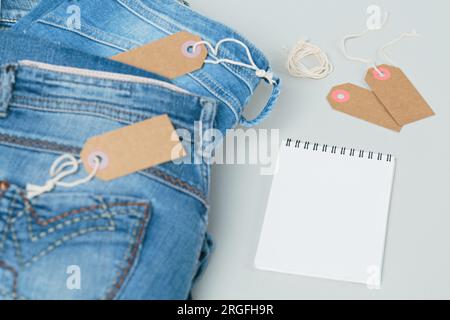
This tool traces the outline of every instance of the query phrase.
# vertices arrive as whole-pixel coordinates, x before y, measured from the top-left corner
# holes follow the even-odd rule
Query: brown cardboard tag
[[[198,45],[193,52],[193,45],[202,40],[199,36],[194,35],[188,32],[182,31],[162,39],[114,56],[111,59],[155,73],[170,79],[174,79],[186,74],[201,69],[208,53],[204,45]]]
[[[373,68],[369,69],[365,79],[367,83],[381,102],[397,123],[401,126],[432,116],[435,114],[428,104],[401,69],[388,65],[383,65],[379,67],[383,74],[381,75]]]
[[[359,87],[352,84],[348,83],[333,87],[327,98],[329,102],[334,109],[347,114],[372,123],[394,131],[401,132],[401,127],[394,120],[387,111],[383,105],[371,91],[367,89]]]
[[[96,176],[97,178],[108,181],[134,173],[151,167],[157,165],[184,157],[186,153],[170,120],[167,115],[163,115],[98,136],[92,138],[87,141],[82,151],[81,156],[86,171],[90,173],[95,169],[96,162],[96,158],[101,160],[100,168]]]

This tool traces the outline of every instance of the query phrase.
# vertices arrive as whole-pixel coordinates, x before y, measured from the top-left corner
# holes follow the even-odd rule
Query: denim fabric
[[[242,117],[244,108],[261,80],[253,70],[227,64],[213,65],[207,64],[200,70],[171,82],[157,75],[106,58],[182,30],[187,30],[214,44],[226,37],[242,41],[247,45],[258,68],[270,71],[268,61],[256,47],[228,27],[195,13],[179,0],[112,0],[104,1],[82,0],[72,1],[42,0],[31,12],[27,13],[39,0],[0,0],[1,16],[0,29],[10,28],[20,17],[27,15],[9,30],[0,33],[0,299],[188,299],[193,284],[205,268],[213,245],[207,231],[210,167],[197,153],[212,149],[205,140],[198,151],[198,144],[208,129],[217,128],[224,131],[240,123],[246,125],[258,124],[271,110],[279,94],[279,79],[275,78],[273,94],[260,116],[250,122]],[[97,179],[72,189],[57,188],[53,191],[32,199],[27,197],[25,189],[28,183],[40,185],[47,181],[51,164],[64,153],[78,157],[87,138],[162,114],[168,114],[176,128],[183,131],[183,144],[195,164],[165,164],[109,182],[104,182]],[[248,63],[244,48],[228,43],[220,52],[219,57]],[[67,28],[67,5],[78,4],[82,13],[81,30]],[[71,288],[72,272],[80,276],[81,290]],[[86,173],[83,169],[69,180],[85,177]]]
[[[0,30],[9,28],[20,19],[33,9],[37,5],[40,0],[0,0]]]
[[[16,32],[22,32],[43,39],[105,57],[109,57],[159,39],[179,31],[186,30],[198,35],[213,45],[225,38],[232,38],[242,41],[247,45],[256,64],[260,69],[270,71],[269,63],[261,51],[235,31],[220,23],[200,15],[176,0],[115,0],[103,1],[81,0],[76,1],[58,0],[43,0],[36,9],[13,28]],[[214,65],[206,64],[202,69],[174,80],[177,85],[190,91],[205,96],[209,96],[219,100],[220,104],[217,117],[217,125],[220,130],[231,128],[239,122],[247,126],[256,125],[269,114],[279,95],[279,79],[275,77],[275,83],[272,96],[260,116],[250,122],[242,117],[243,110],[261,80],[253,70],[229,64]],[[248,63],[246,52],[241,46],[234,44],[225,44],[219,52],[219,58],[226,58],[240,62]],[[70,15],[67,9],[72,3],[80,7],[80,30],[68,27],[67,21]]]
[[[53,43],[23,35],[14,34],[9,31],[0,32],[0,64],[14,63],[20,60],[32,60],[64,66],[95,70],[100,71],[106,71],[132,75],[167,81],[168,80],[158,75],[136,68],[104,58],[88,54],[77,50],[61,47]]]
[[[200,134],[213,127],[217,106],[216,101],[189,93],[168,83],[148,78],[139,78],[122,74],[128,67],[105,60],[80,56],[87,66],[121,73],[108,73],[83,69],[76,69],[26,61],[4,65],[3,61],[10,60],[10,50],[0,50],[0,125],[0,299],[186,299],[196,278],[207,260],[211,244],[206,232],[207,224],[209,177],[209,167],[205,162],[195,165],[169,163],[109,182],[96,179],[84,185],[71,189],[57,188],[53,191],[31,200],[27,198],[24,188],[28,183],[43,184],[48,178],[48,170],[56,158],[63,154],[79,155],[85,141],[90,137],[162,114],[168,114],[177,129],[182,129],[194,138],[183,140],[185,149],[196,155],[194,123],[199,120],[202,124]],[[81,275],[81,290],[72,290],[70,284],[71,274],[74,270]],[[73,179],[84,177],[86,173],[81,170]]]

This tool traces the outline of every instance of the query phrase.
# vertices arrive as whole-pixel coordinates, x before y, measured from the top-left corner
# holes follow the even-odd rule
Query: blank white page
[[[381,275],[391,195],[395,169],[395,160],[392,156],[340,147],[326,146],[288,139],[280,149],[278,161],[278,170],[274,177],[263,228],[255,261],[257,269],[300,275],[369,284],[377,286],[381,285]]]

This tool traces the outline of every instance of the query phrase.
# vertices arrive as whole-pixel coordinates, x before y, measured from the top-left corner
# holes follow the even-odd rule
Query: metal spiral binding
[[[310,150],[318,152],[328,152],[332,154],[348,155],[351,157],[357,157],[363,159],[363,158],[373,160],[391,162],[393,161],[393,156],[390,154],[377,153],[372,151],[359,150],[352,148],[339,147],[337,146],[321,145],[317,143],[313,143],[306,141],[297,140],[291,139],[287,139],[286,147],[293,147],[299,149],[301,148],[306,150]]]

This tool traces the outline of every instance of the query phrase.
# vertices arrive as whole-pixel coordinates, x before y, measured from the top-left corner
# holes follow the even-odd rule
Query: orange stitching
[[[177,185],[193,193],[197,196],[198,196],[203,200],[206,202],[206,200],[202,192],[197,189],[193,187],[189,184],[179,179],[165,173],[157,169],[153,168],[148,171],[159,177],[175,185]]]
[[[12,293],[13,299],[16,299],[17,295],[17,282],[18,274],[17,270],[10,266],[5,262],[1,260],[0,261],[0,268],[10,272],[13,276],[13,284]]]
[[[127,266],[123,269],[120,277],[116,281],[106,299],[112,300],[121,288],[127,277],[136,258],[140,246],[143,240],[144,231],[150,216],[149,210],[150,206],[146,203],[128,202],[117,203],[109,204],[108,207],[129,207],[138,206],[144,208],[144,216],[134,245],[132,249],[130,257],[127,260]],[[98,205],[65,212],[48,220],[42,220],[37,214],[30,201],[25,197],[23,193],[19,193],[20,196],[25,203],[29,208],[32,216],[38,224],[44,226],[60,220],[72,215],[79,214],[85,212],[99,209],[103,207]],[[18,273],[14,268],[8,265],[3,261],[0,260],[0,267],[10,272],[13,276],[13,297],[17,297],[17,283]],[[1,193],[0,196],[4,196]]]
[[[108,207],[131,207],[136,206],[144,208],[144,216],[142,220],[141,227],[137,236],[136,241],[131,252],[131,256],[127,260],[127,266],[122,270],[120,278],[118,278],[113,286],[114,287],[107,296],[111,301],[120,289],[130,271],[138,252],[139,246],[141,245],[146,224],[149,219],[149,204],[145,203],[131,202],[119,202],[117,203],[108,204]],[[69,216],[103,208],[104,206],[97,205],[66,212],[47,220],[42,220],[37,214],[30,201],[25,196],[23,193],[19,193],[20,196],[25,203],[29,208],[32,216],[37,223],[43,226],[56,222]],[[0,262],[0,267],[2,267],[1,260]],[[11,272],[15,271],[13,268]],[[15,280],[15,286],[17,285]]]
[[[128,275],[133,264],[136,258],[140,245],[142,244],[144,231],[150,216],[149,210],[150,206],[147,204],[136,204],[136,206],[141,206],[145,208],[144,218],[142,220],[141,227],[137,236],[136,241],[131,252],[131,256],[128,258],[127,262],[128,262],[120,277],[116,281],[113,287],[115,287],[109,293],[106,297],[107,300],[113,300],[125,281],[125,279]]]

